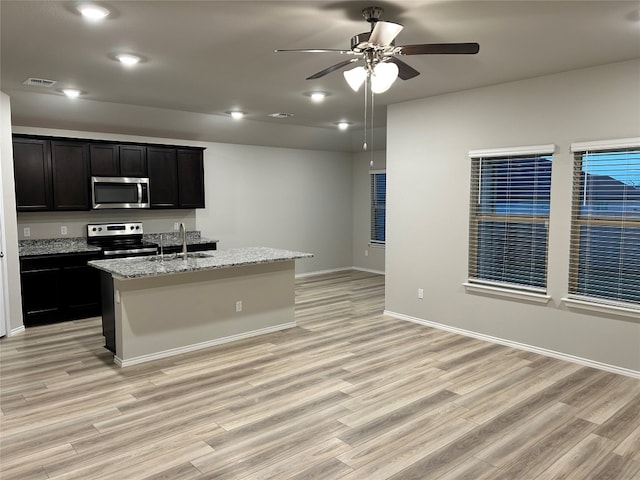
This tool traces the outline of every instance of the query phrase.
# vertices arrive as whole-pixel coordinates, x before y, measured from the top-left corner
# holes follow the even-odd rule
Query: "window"
[[[504,149],[472,151],[471,196],[469,243],[469,282],[504,287],[508,289],[531,291],[537,293],[546,293],[548,228],[553,145]]]
[[[640,138],[627,141],[575,144],[571,146],[574,153],[574,175],[569,290],[569,298],[592,301],[634,308],[640,307]]]
[[[371,206],[370,235],[371,243],[380,244],[385,244],[386,208],[386,171],[370,171],[371,187]]]

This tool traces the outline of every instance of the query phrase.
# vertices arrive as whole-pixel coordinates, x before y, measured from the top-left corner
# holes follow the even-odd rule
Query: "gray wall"
[[[0,91],[0,176],[1,186],[0,191],[2,198],[0,215],[2,215],[2,230],[4,242],[2,248],[5,254],[3,260],[6,275],[3,279],[6,294],[6,298],[0,294],[0,300],[7,300],[8,304],[7,312],[9,317],[7,333],[22,327],[22,315],[21,292],[19,277],[19,265],[16,211],[11,137],[12,133],[11,121],[10,98]]]
[[[386,166],[386,156],[385,151],[375,151],[373,152],[362,152],[353,155],[353,253],[353,264],[356,268],[381,273],[385,271],[385,246],[370,245],[370,170],[384,170]]]
[[[387,185],[386,310],[419,320],[423,320],[631,370],[640,371],[640,319],[568,310],[560,299],[567,294],[572,173],[572,156],[569,150],[571,142],[640,137],[640,61],[631,61],[461,92],[391,106],[388,111],[387,136]],[[470,149],[549,144],[558,145],[553,163],[550,223],[548,293],[553,297],[547,306],[535,305],[515,300],[466,293],[463,284],[467,277],[470,160],[467,155]],[[425,288],[424,300],[417,299],[417,288]]]

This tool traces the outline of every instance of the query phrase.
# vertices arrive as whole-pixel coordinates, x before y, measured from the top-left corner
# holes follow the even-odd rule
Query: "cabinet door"
[[[20,138],[14,137],[13,142],[14,175],[15,179],[16,205],[18,211],[29,211],[50,210],[52,206],[51,181],[51,167],[50,144],[49,140]]]
[[[204,208],[205,204],[204,193],[204,182],[203,155],[201,150],[181,149],[177,149],[177,156],[178,175],[179,189],[179,206],[182,208]]]
[[[177,166],[176,161],[176,149],[159,147],[147,147],[147,155],[149,179],[150,201],[152,208],[177,208],[179,203],[178,198]]]
[[[63,306],[61,305],[59,288],[61,287],[60,276],[60,269],[53,267],[21,272],[21,285],[24,323],[26,327],[58,321]]]
[[[67,318],[85,318],[93,316],[99,316],[101,303],[100,294],[100,274],[98,270],[85,264],[81,265],[70,266],[62,268],[62,283],[65,289],[64,302]]]
[[[119,151],[117,145],[101,144],[92,144],[89,146],[90,166],[90,171],[92,176],[102,176],[107,177],[119,175]]]
[[[120,175],[126,177],[147,177],[148,175],[146,152],[146,147],[137,145],[119,145],[120,159]]]
[[[53,206],[55,210],[89,210],[89,204],[88,144],[80,142],[52,141],[51,148],[53,191]]]

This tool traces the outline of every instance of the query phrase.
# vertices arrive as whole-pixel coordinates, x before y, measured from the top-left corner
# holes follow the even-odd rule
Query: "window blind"
[[[491,150],[491,155],[481,151],[472,152],[471,192],[469,242],[469,282],[503,286],[514,289],[546,293],[548,229],[550,202],[552,156],[548,152],[553,152],[553,145],[539,153],[531,153],[532,149],[525,147],[515,150],[513,155]],[[517,154],[524,151],[528,153]]]
[[[569,297],[640,309],[640,139],[636,139],[638,144],[630,146],[628,141],[621,142],[625,147],[617,148],[609,142],[601,145],[578,144],[571,147],[574,152],[574,166],[569,289]]]
[[[371,212],[370,221],[370,239],[371,243],[385,244],[386,214],[386,171],[370,171],[370,186],[371,184],[370,197]]]

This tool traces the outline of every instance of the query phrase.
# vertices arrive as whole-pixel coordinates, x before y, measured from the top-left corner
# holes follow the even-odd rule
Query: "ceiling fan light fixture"
[[[346,121],[340,121],[335,124],[338,128],[340,130],[346,130],[350,127],[351,123]]]
[[[397,78],[399,71],[398,67],[395,63],[385,62],[380,62],[374,68],[371,77],[371,89],[373,93],[377,94],[385,92],[390,88]]]
[[[345,71],[343,74],[345,79],[350,87],[356,92],[358,91],[364,82],[367,76],[366,68],[360,66],[353,69]]]

